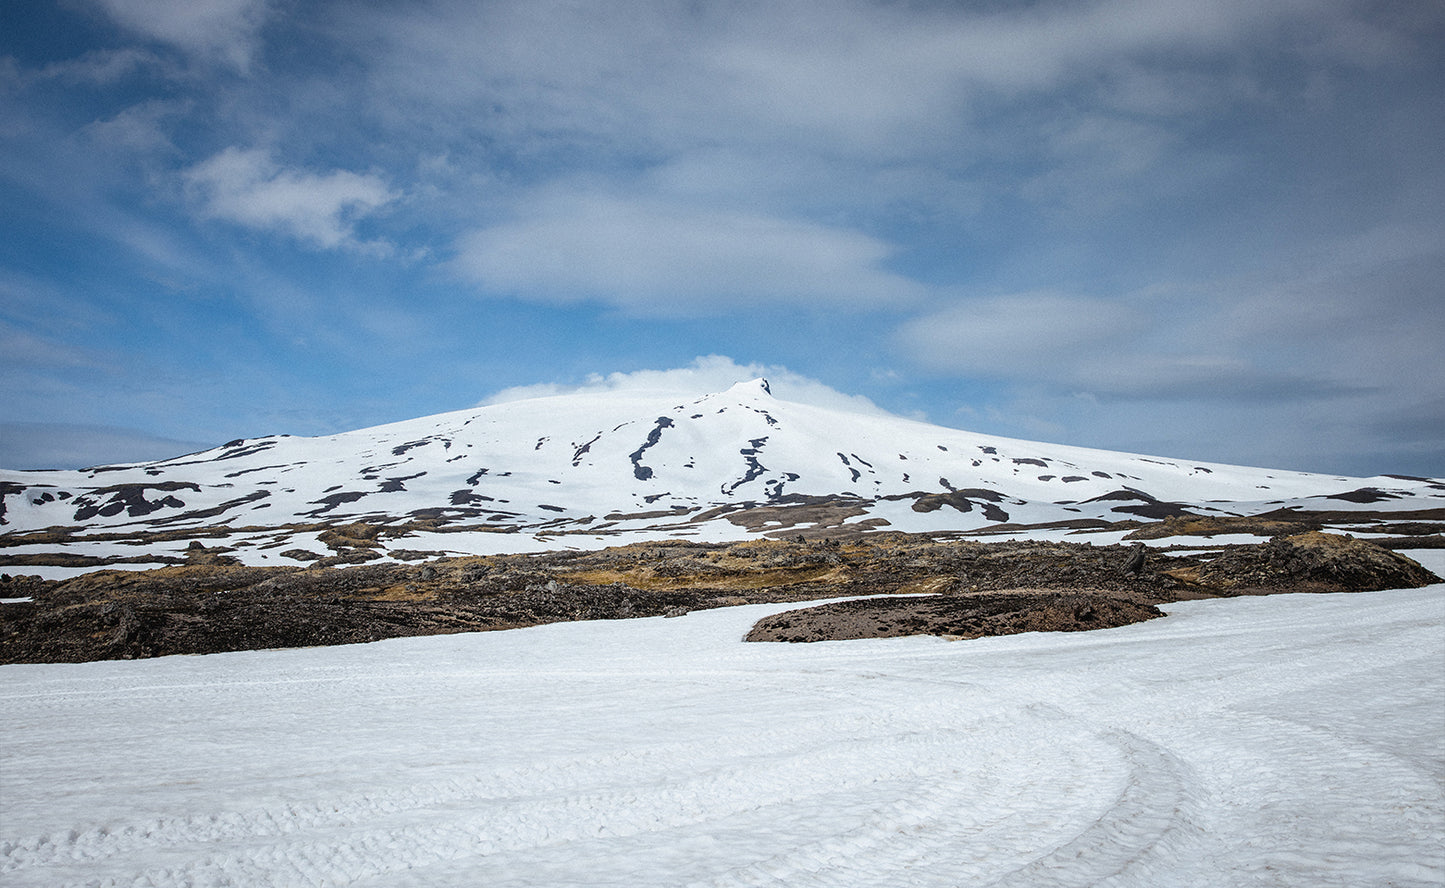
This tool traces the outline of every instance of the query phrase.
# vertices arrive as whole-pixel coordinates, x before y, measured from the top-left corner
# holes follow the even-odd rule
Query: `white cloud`
[[[1233,303],[1223,293],[1194,294],[1136,294],[1111,300],[1058,293],[1029,293],[968,301],[904,323],[895,331],[895,344],[912,362],[929,370],[1006,381],[1015,386],[1041,386],[1062,398],[1082,394],[1119,398],[1272,402],[1302,397],[1333,397],[1357,388],[1342,381],[1339,369],[1319,360],[1294,365],[1269,352],[1287,345],[1293,337],[1283,330],[1284,314],[1269,318],[1268,331],[1241,322],[1246,313],[1263,326],[1263,300]],[[1290,313],[1290,306],[1276,305],[1272,311]]]
[[[619,153],[727,145],[791,147],[835,157],[912,158],[977,150],[976,138],[960,142],[970,116],[1001,97],[1009,101],[1071,85],[1104,90],[1121,70],[1128,70],[1132,90],[1150,93],[1155,113],[1176,117],[1198,111],[1198,80],[1179,80],[1180,70],[1210,70],[1208,90],[1234,92],[1238,68],[1200,65],[1202,58],[1233,55],[1286,34],[1327,61],[1359,54],[1345,46],[1364,18],[1337,0],[1214,0],[1144,0],[1008,5],[881,3],[854,0],[737,6],[665,0],[604,7],[532,0],[524,3],[432,3],[424,9],[382,5],[360,12],[350,25],[375,48],[375,84],[393,113],[467,126],[484,117],[489,126],[544,149],[571,143]],[[1170,98],[1183,87],[1185,102]]]
[[[595,298],[631,311],[670,315],[705,314],[724,308],[772,303],[851,309],[882,307],[915,299],[923,293],[921,285],[881,267],[893,249],[880,240],[855,231],[746,211],[703,207],[657,199],[623,199],[584,193],[560,193],[536,199],[526,217],[469,234],[458,241],[457,271],[489,290],[542,301],[566,303]]]
[[[319,247],[360,246],[353,236],[352,223],[359,217],[397,198],[379,176],[339,170],[321,174],[282,168],[262,149],[245,150],[231,147],[183,172],[183,178],[205,217],[225,220],[252,228],[284,232]]]
[[[478,406],[483,406],[520,400],[574,393],[631,392],[663,393],[694,397],[726,390],[736,383],[766,377],[773,395],[779,399],[852,412],[879,415],[889,415],[866,397],[841,393],[817,380],[794,372],[782,366],[753,363],[740,365],[727,356],[709,355],[696,358],[688,367],[660,370],[641,370],[628,373],[594,374],[581,384],[541,384],[507,388],[484,399]]]
[[[168,119],[184,113],[188,107],[186,103],[161,100],[151,100],[125,108],[109,118],[94,121],[82,128],[81,132],[92,145],[103,151],[119,150],[141,153],[170,152],[175,150],[164,125]]]
[[[1118,301],[1041,292],[966,301],[901,325],[896,341],[913,362],[930,369],[997,377],[1053,375],[1061,367],[1133,334],[1142,326],[1140,312]]]
[[[95,0],[119,24],[146,37],[175,46],[196,57],[216,60],[241,70],[248,69],[254,51],[258,33],[268,14],[269,0]]]

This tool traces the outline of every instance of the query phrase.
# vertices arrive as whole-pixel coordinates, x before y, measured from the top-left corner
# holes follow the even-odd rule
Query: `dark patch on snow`
[[[1212,470],[1206,467],[1195,466],[1194,471],[1202,472],[1208,474],[1212,474]]]
[[[216,457],[212,461],[219,461],[239,458],[259,453],[274,447],[277,442],[273,440],[262,439],[249,446],[243,446],[246,439],[237,439],[239,440],[223,445],[223,449],[231,450]]]
[[[406,490],[403,482],[425,476],[427,472],[419,472],[414,474],[406,476],[387,478],[380,486],[378,492],[387,493],[401,492]]]
[[[1170,517],[1187,516],[1194,515],[1183,504],[1159,500],[1146,492],[1130,488],[1124,488],[1083,501],[1087,503],[1114,501],[1132,501],[1140,504],[1113,507],[1111,511],[1159,520]]]
[[[979,449],[984,453],[990,455],[994,455],[998,453],[996,447],[990,446],[980,446]]]
[[[673,421],[667,417],[658,417],[655,426],[649,433],[645,442],[634,452],[629,457],[634,467],[634,477],[638,480],[649,480],[653,475],[652,468],[642,465],[641,460],[645,451],[654,446],[660,441],[663,429],[674,426]]]
[[[873,465],[860,457],[855,453],[851,454],[852,458],[859,463],[871,469],[874,468]]]
[[[1096,477],[1107,479],[1112,478],[1112,477],[1109,473],[1101,471],[1094,471],[1090,473]]]
[[[461,506],[484,502],[491,502],[495,499],[484,495],[477,494],[468,489],[463,489],[454,491],[450,494],[450,504],[456,506]]]
[[[651,504],[669,495],[669,493],[661,493],[644,496],[643,498],[646,503]]]
[[[213,518],[226,512],[271,496],[270,491],[258,490],[245,496],[224,502],[217,506],[209,509],[197,510],[155,520],[151,523],[158,526],[178,523],[195,520]],[[254,508],[263,508],[271,504],[265,504]]]
[[[1332,499],[1362,504],[1377,502],[1384,500],[1402,498],[1399,494],[1391,493],[1371,487],[1366,487],[1343,493],[1317,496],[1310,498]]]
[[[1009,521],[1010,517],[1008,513],[992,503],[986,503],[982,505],[984,517],[988,520],[996,522],[1005,522]]]
[[[97,516],[112,517],[124,511],[130,517],[142,517],[165,508],[183,508],[186,504],[177,498],[169,495],[153,500],[146,499],[146,491],[151,490],[166,493],[182,490],[190,490],[198,493],[202,490],[197,484],[186,482],[163,482],[156,484],[126,484],[94,489],[74,500],[77,509],[74,515],[75,521],[85,521]],[[109,499],[100,499],[109,495]]]
[[[1011,461],[1016,465],[1032,465],[1047,468],[1048,464],[1046,460],[1031,458],[1015,458]]]
[[[783,491],[785,484],[798,480],[801,477],[796,473],[788,472],[784,474],[783,478],[768,482],[765,486],[768,492],[768,497],[771,502],[776,502],[784,497]]]
[[[430,444],[433,439],[429,438],[425,438],[416,441],[408,442],[402,444],[395,447],[391,451],[393,455],[398,456],[403,455],[410,450]]]
[[[597,442],[602,437],[602,433],[598,432],[594,438],[580,445],[576,445],[572,462],[573,467],[579,466],[583,456],[589,452],[591,445]]]
[[[301,464],[278,464],[242,470],[226,474],[224,477],[228,479],[235,478],[252,473],[276,469],[291,468]]]
[[[1085,501],[1085,503],[1115,501],[1127,501],[1134,500],[1152,502],[1157,502],[1155,498],[1145,492],[1126,487],[1097,496]]]
[[[539,438],[534,447],[534,450],[540,450],[544,443],[549,440],[549,437],[545,436]]]
[[[1046,482],[1051,481],[1057,476],[1054,475],[1038,475],[1038,480]]]
[[[950,491],[954,491],[954,488],[946,477],[940,477],[938,480],[939,485],[945,489]]]
[[[479,481],[482,476],[488,474],[489,470],[488,468],[482,468],[466,479],[465,483],[469,486],[475,486]]]
[[[333,510],[343,504],[356,501],[368,495],[368,492],[342,492],[325,496],[311,503],[322,506],[321,508],[305,514],[311,517],[317,516]]]
[[[970,512],[975,505],[981,505],[987,517],[991,514],[990,510],[999,514],[1006,514],[991,504],[1007,499],[1004,495],[992,490],[980,488],[973,488],[958,490],[950,488],[946,493],[930,493],[916,492],[908,494],[880,497],[884,500],[915,499],[912,507],[913,511],[924,513],[936,511],[945,504],[961,512]],[[1004,519],[991,518],[990,520],[1007,520],[1006,515]]]
[[[539,504],[538,508],[549,511],[561,513],[568,511],[565,508],[553,505],[545,504]]]
[[[764,437],[749,440],[750,447],[740,449],[740,454],[744,457],[747,468],[743,477],[732,485],[722,487],[723,493],[730,494],[740,486],[754,480],[765,472],[766,468],[759,463],[757,456],[768,439],[765,435]]]
[[[1071,475],[1062,477],[1061,482],[1069,483],[1089,480],[1085,476]]]

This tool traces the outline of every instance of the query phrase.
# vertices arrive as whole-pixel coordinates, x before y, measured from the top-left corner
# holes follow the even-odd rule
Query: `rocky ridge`
[[[245,566],[203,548],[192,549],[192,563],[145,571],[96,571],[63,581],[4,574],[0,587],[0,662],[68,662],[364,642],[394,637],[515,628],[559,621],[682,615],[692,610],[759,602],[808,601],[845,596],[887,596],[796,610],[761,621],[748,638],[757,641],[805,641],[915,634],[967,637],[1028,631],[1075,631],[1120,625],[1162,615],[1155,605],[1191,598],[1298,591],[1354,591],[1414,587],[1440,580],[1406,557],[1364,541],[1314,531],[1255,544],[1147,550],[1141,545],[1013,541],[985,542],[895,533],[876,534],[859,540],[756,540],[730,544],[657,541],[595,551],[434,559],[414,564],[393,563],[321,568]]]

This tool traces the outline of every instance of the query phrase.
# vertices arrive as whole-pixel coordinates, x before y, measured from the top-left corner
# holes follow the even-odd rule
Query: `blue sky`
[[[1445,8],[1431,2],[1088,0],[1024,2],[307,2],[303,0],[11,0],[0,15],[0,465],[25,469],[157,457],[246,435],[328,433],[466,407],[519,393],[656,384],[709,388],[761,372],[783,381],[777,394],[824,401],[860,397],[887,411],[986,433],[1207,460],[1333,472],[1445,475]]]

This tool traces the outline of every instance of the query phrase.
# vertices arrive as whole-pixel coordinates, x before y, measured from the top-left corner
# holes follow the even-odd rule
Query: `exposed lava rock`
[[[1120,626],[1165,615],[1155,606],[1099,594],[1041,594],[1035,591],[957,596],[897,597],[836,602],[778,614],[760,620],[746,636],[746,641],[801,642],[895,637],[925,634],[957,638],[973,638],[1036,631],[1079,631]]]
[[[1198,569],[1198,581],[1227,595],[1280,591],[1283,586],[1295,591],[1365,591],[1395,588],[1415,588],[1439,581],[1432,573],[1411,559],[1374,544],[1347,536],[1312,531],[1291,536],[1276,537],[1259,546],[1232,547]]]
[[[1264,592],[1361,590],[1417,586],[1438,580],[1410,560],[1358,540],[1311,533],[1252,546],[1220,546],[1206,555],[1150,550],[1146,559],[1136,547],[1040,542],[980,542],[884,532],[864,540],[756,540],[726,545],[677,540],[645,543],[593,552],[576,551],[325,567],[331,560],[376,558],[371,527],[341,527],[325,540],[338,554],[307,567],[242,567],[221,547],[187,549],[191,563],[144,571],[97,571],[59,582],[0,574],[0,640],[0,662],[63,662],[362,642],[393,637],[511,628],[558,621],[680,615],[693,610],[738,604],[882,595],[901,596],[874,604],[852,603],[778,615],[770,625],[781,641],[929,633],[963,637],[1030,631],[1067,631],[1114,626],[1159,615],[1153,604],[1191,598]],[[289,557],[310,557],[315,553],[288,550]]]

